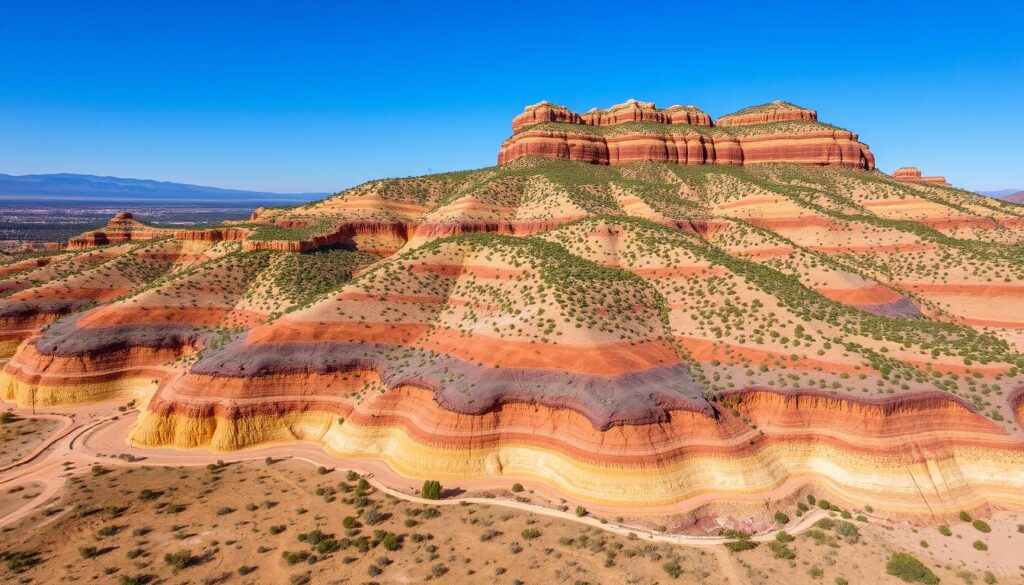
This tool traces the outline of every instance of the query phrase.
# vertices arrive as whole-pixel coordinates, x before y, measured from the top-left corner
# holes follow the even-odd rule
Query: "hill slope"
[[[783,498],[808,481],[842,500],[912,514],[944,514],[987,505],[1024,507],[1024,447],[1020,425],[1024,356],[1024,209],[940,184],[898,181],[877,171],[815,161],[730,165],[685,165],[643,160],[606,166],[558,156],[523,156],[495,168],[371,182],[303,206],[261,210],[247,223],[174,231],[121,217],[106,228],[76,239],[78,249],[24,257],[0,267],[0,321],[9,356],[0,387],[4,400],[48,405],[134,396],[147,402],[146,413],[132,433],[135,444],[226,449],[297,439],[320,441],[331,454],[384,461],[394,474],[451,481],[533,479],[577,503],[687,523],[712,501],[764,514],[763,501]],[[762,106],[739,112],[732,126],[805,122],[811,111],[787,104],[780,114]],[[692,110],[672,109],[686,127],[713,123]],[[587,114],[608,128],[620,124],[617,111]]]

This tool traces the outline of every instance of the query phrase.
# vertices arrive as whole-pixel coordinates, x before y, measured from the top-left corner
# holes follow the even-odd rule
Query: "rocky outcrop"
[[[675,106],[660,110],[652,103],[631,101],[605,110],[593,110],[580,116],[564,107],[544,102],[529,107],[513,120],[513,135],[503,143],[498,156],[499,165],[530,156],[567,159],[602,165],[625,164],[638,161],[652,161],[691,165],[700,164],[738,165],[760,163],[793,163],[812,166],[830,166],[870,170],[874,168],[874,158],[867,146],[859,141],[857,134],[817,122],[817,112],[781,102],[754,107],[725,117],[716,128],[707,114],[692,106]]]
[[[858,141],[857,135],[843,130],[826,129],[819,132],[790,135],[785,134],[739,137],[727,135],[677,134],[627,134],[611,136],[592,135],[554,130],[527,130],[505,141],[498,156],[498,164],[506,164],[517,159],[530,156],[570,159],[595,164],[624,164],[639,161],[652,161],[695,165],[702,164],[737,165],[763,163],[793,163],[814,166],[830,166],[870,170],[874,168],[874,157],[866,145]]]
[[[716,125],[722,127],[754,125],[799,120],[810,121],[817,121],[817,112],[782,101],[776,101],[771,103],[752,107],[724,116],[716,121]]]
[[[925,183],[941,185],[950,185],[943,176],[923,176],[920,170],[915,167],[901,167],[893,172],[892,177],[898,181],[918,183]]]
[[[661,124],[680,124],[706,126],[711,126],[712,122],[709,115],[693,106],[674,105],[665,109],[658,109],[653,102],[642,102],[632,99],[624,103],[602,110],[594,108],[582,115],[573,112],[564,106],[556,105],[546,101],[526,107],[523,113],[514,118],[512,124],[513,132],[517,133],[523,129],[539,123],[548,122],[589,125],[594,126],[609,126],[631,122],[653,122]]]
[[[173,235],[174,230],[151,226],[135,219],[132,213],[126,212],[119,212],[102,228],[73,237],[68,241],[67,248],[71,250],[81,250],[98,246],[159,238]]]

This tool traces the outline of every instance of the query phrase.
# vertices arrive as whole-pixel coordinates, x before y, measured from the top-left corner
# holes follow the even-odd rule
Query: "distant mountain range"
[[[43,201],[62,200],[153,203],[178,202],[269,204],[299,203],[324,197],[326,193],[279,193],[238,190],[159,181],[63,173],[15,176],[0,173],[0,201],[33,199]]]
[[[1004,197],[999,197],[1003,200],[1015,203],[1024,204],[1024,190],[1021,190]]]
[[[976,191],[977,193],[991,197],[998,198],[1002,199],[1002,198],[1022,192],[1024,189],[1014,189],[1006,189],[990,191]]]

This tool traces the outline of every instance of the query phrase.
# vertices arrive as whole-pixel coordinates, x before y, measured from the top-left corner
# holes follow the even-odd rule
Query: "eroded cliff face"
[[[624,104],[579,115],[563,107],[544,102],[531,106],[513,120],[513,136],[504,142],[498,156],[498,164],[505,164],[523,157],[538,156],[576,160],[596,164],[626,164],[638,161],[670,162],[677,164],[710,164],[737,165],[761,163],[790,163],[872,170],[875,160],[867,146],[859,141],[856,134],[817,122],[817,112],[780,102],[755,107],[724,117],[715,124],[707,114],[691,106],[659,109],[653,104],[631,100]]]

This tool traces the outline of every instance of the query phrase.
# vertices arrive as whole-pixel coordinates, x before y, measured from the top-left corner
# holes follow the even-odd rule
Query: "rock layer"
[[[875,162],[867,146],[859,142],[856,134],[817,122],[816,112],[787,104],[769,104],[724,117],[715,128],[709,116],[696,108],[677,106],[662,110],[653,104],[631,101],[605,110],[594,110],[582,115],[546,102],[530,106],[513,120],[513,136],[504,142],[498,156],[498,164],[505,164],[523,157],[538,156],[576,160],[596,164],[625,164],[638,161],[672,162],[678,164],[713,164],[736,165],[760,163],[790,163],[872,170]]]
[[[944,185],[949,185],[943,176],[923,176],[920,170],[915,167],[902,167],[895,170],[892,175],[895,180],[906,182],[917,182]]]

